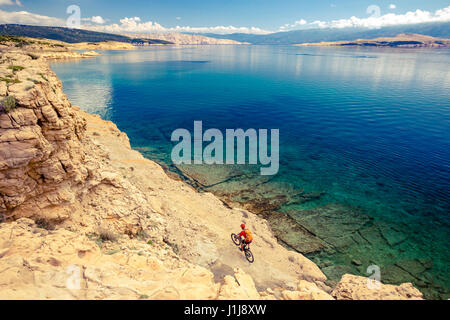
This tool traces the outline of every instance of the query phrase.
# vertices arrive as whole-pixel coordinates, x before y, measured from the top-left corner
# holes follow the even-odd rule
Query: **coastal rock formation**
[[[47,230],[37,225],[30,219],[22,218],[12,223],[2,225],[0,229],[0,263],[2,271],[0,281],[0,299],[201,299],[216,299],[220,285],[215,283],[211,272],[201,267],[192,265],[186,262],[181,263],[173,253],[163,244],[148,245],[124,238],[116,240],[121,250],[111,250],[104,254],[95,242],[84,235],[62,228]]]
[[[119,42],[115,41],[102,41],[104,42],[89,43],[85,42],[81,43],[65,44],[64,45],[70,49],[75,50],[132,50],[137,49],[137,47],[130,43]]]
[[[367,285],[368,278],[346,274],[342,278],[332,293],[332,296],[339,300],[422,300],[423,295],[410,283],[405,283],[398,286],[390,285],[379,283],[379,288],[375,287],[371,288]]]
[[[82,186],[89,175],[89,166],[85,162],[81,139],[86,125],[85,120],[77,114],[61,90],[61,84],[45,61],[33,58],[28,55],[7,53],[3,55],[0,67],[0,76],[4,81],[2,96],[10,97],[12,105],[0,114],[0,210],[4,211],[7,217],[12,218],[48,215],[52,220],[67,217],[68,211],[64,209],[55,210],[55,206],[63,205],[71,202],[78,186]]]
[[[389,47],[412,48],[420,48],[424,47],[431,48],[450,47],[450,39],[435,38],[435,37],[418,34],[400,34],[394,37],[381,37],[373,39],[359,39],[352,41],[345,41],[325,42],[297,44],[293,46],[353,46],[376,47]]]

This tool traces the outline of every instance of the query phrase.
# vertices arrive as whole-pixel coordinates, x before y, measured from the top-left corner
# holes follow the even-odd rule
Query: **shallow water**
[[[158,47],[133,51],[108,52],[97,58],[73,62],[53,63],[52,68],[62,80],[65,92],[74,104],[114,122],[129,135],[132,145],[149,158],[168,164],[170,168],[196,180],[202,189],[216,193],[228,201],[246,205],[268,218],[276,234],[288,246],[306,254],[322,268],[329,278],[336,281],[343,273],[350,272],[367,276],[366,268],[374,263],[381,267],[381,281],[393,283],[411,281],[431,298],[448,298],[450,285],[448,267],[450,256],[448,251],[450,199],[450,50],[373,49],[367,48],[314,48],[271,46],[207,46],[203,47]],[[170,158],[172,130],[185,128],[193,132],[193,120],[203,120],[203,128],[244,128],[278,128],[280,132],[280,172],[274,177],[261,177],[257,166],[172,166]],[[253,200],[261,201],[257,209]]]

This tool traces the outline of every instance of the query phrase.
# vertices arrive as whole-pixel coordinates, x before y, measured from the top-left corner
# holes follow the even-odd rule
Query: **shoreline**
[[[275,197],[267,203],[261,202],[259,198],[252,202],[246,201],[238,204],[230,199],[234,195],[240,196],[240,191],[230,194],[225,188],[231,184],[220,182],[233,174],[227,175],[217,174],[223,180],[216,180],[215,176],[211,180],[206,176],[217,169],[209,167],[204,169],[177,168],[161,161],[160,163],[167,173],[174,177],[172,170],[179,174],[184,170],[183,176],[198,190],[213,193],[229,207],[240,207],[257,214],[269,222],[280,244],[305,255],[324,271],[335,282],[329,284],[334,287],[344,273],[366,276],[365,267],[372,264],[365,259],[369,254],[360,259],[359,253],[352,252],[346,255],[344,260],[339,253],[341,247],[345,248],[348,242],[346,238],[339,238],[340,227],[339,221],[332,221],[333,233],[329,235],[323,233],[324,228],[320,228],[315,221],[301,219],[294,221],[295,214],[280,214],[277,207],[287,200]],[[376,260],[378,265],[381,259],[383,271],[386,266],[386,282],[393,284],[399,284],[405,282],[419,283],[418,288],[425,291],[437,292],[432,286],[443,283],[429,277],[434,271],[421,275],[422,271],[431,268],[432,262],[430,257],[404,255],[400,258],[383,258],[384,255],[391,253],[389,248],[400,244],[400,249],[406,247],[402,245],[406,237],[394,225],[374,223],[371,219],[366,219],[367,213],[358,218],[358,213],[352,214],[353,208],[342,206],[329,206],[323,210],[325,216],[330,214],[337,218],[344,214],[351,224],[357,222],[356,234],[360,232],[358,228],[362,227],[362,236],[355,239],[373,245],[376,256],[368,257]],[[319,189],[317,193],[295,192],[287,196],[295,196],[299,195],[302,201],[312,198],[321,197]],[[154,160],[151,156],[151,152],[146,153],[144,146],[140,151],[138,146],[136,149],[149,159]],[[290,227],[289,234],[294,234],[284,241],[286,226]],[[249,183],[243,180],[233,178],[231,182],[235,181],[244,185]],[[275,192],[281,196],[285,189],[281,189]],[[338,257],[331,260],[327,250],[332,250],[331,257]],[[306,213],[313,218],[313,209]],[[223,188],[210,187],[219,183]],[[300,228],[290,228],[299,224]],[[231,185],[235,191],[237,185]],[[370,228],[365,228],[368,223]],[[195,178],[200,176],[200,180]],[[379,248],[382,244],[384,248]],[[353,241],[353,237],[349,239]]]
[[[246,210],[224,206],[221,200],[210,193],[198,193],[184,182],[171,179],[158,164],[143,157],[141,153],[131,149],[127,135],[119,131],[113,123],[86,113],[71,105],[63,93],[61,83],[51,70],[46,60],[33,58],[26,54],[12,53],[7,56],[20,66],[14,74],[17,80],[32,79],[36,81],[33,87],[25,81],[2,86],[1,96],[14,96],[16,106],[9,111],[0,113],[0,127],[2,131],[0,150],[7,151],[8,157],[0,159],[0,174],[6,177],[0,188],[1,208],[6,210],[7,221],[0,224],[0,239],[2,246],[0,265],[6,263],[20,270],[26,265],[32,264],[34,277],[42,278],[49,272],[65,272],[64,266],[74,262],[83,265],[85,282],[95,283],[95,294],[91,296],[87,286],[81,296],[72,294],[72,298],[95,298],[116,297],[137,298],[150,292],[149,298],[177,298],[196,297],[202,299],[227,298],[334,299],[330,294],[340,298],[340,291],[325,285],[326,278],[317,266],[303,255],[286,250],[277,243],[266,221]],[[192,277],[183,282],[200,289],[193,292],[175,283],[176,292],[161,287],[149,289],[150,283],[140,286],[130,280],[131,274],[149,267],[159,271],[157,281],[164,282],[163,273],[177,274],[178,270],[183,270],[181,277],[186,276],[186,270],[203,274],[200,278]],[[243,221],[252,226],[257,236],[253,249],[258,262],[250,266],[230,243],[229,233]],[[371,298],[418,298],[422,295],[409,284],[400,288],[384,284],[382,289]],[[33,284],[27,283],[27,279],[13,279],[6,277],[11,282],[3,297],[8,298],[14,288],[18,288],[35,300]],[[65,256],[37,244],[50,238],[64,249]],[[93,273],[86,275],[88,268],[98,268],[97,272],[110,272],[114,277],[100,280]],[[115,233],[119,240],[108,239],[98,231],[101,226]],[[51,297],[55,282],[38,284]],[[18,239],[14,238],[12,244],[7,236],[16,229],[23,230]],[[118,268],[126,262],[130,269],[116,278]],[[68,244],[67,239],[76,235],[82,238],[82,243]],[[366,281],[363,277],[348,279],[347,285]],[[123,282],[139,290],[123,293]],[[102,240],[98,248],[90,236],[98,237]],[[20,237],[27,238],[28,247],[23,246]],[[35,254],[47,257],[37,260]],[[142,248],[137,253],[132,246]],[[40,73],[42,80],[35,79]]]

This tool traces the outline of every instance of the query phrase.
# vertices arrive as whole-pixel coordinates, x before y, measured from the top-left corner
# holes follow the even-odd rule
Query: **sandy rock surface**
[[[397,286],[378,283],[379,287],[374,283],[369,287],[367,284],[368,278],[348,274],[343,276],[341,280],[333,291],[332,296],[340,300],[422,300],[423,295],[420,291],[413,287],[412,283],[405,283]]]

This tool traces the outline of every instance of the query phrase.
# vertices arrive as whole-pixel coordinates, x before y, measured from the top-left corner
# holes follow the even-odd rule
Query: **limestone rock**
[[[342,278],[332,293],[332,296],[339,300],[422,300],[423,294],[411,285],[411,283],[404,283],[398,286],[390,285],[379,283],[379,286],[373,286],[369,289],[368,282],[368,278],[346,274]]]
[[[253,300],[260,299],[260,295],[256,289],[253,279],[247,274],[240,269],[238,267],[235,271],[234,277],[230,276],[225,276],[224,281],[225,282],[222,286],[220,290],[219,297],[220,300]]]

